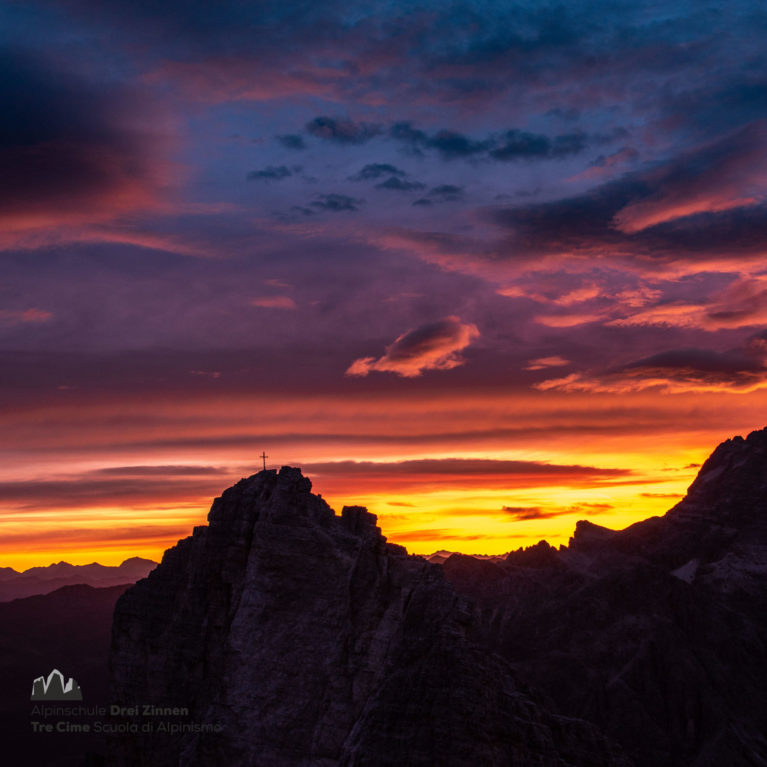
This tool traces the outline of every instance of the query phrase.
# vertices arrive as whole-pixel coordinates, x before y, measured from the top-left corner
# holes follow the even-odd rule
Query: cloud
[[[376,180],[384,176],[391,176],[403,178],[407,176],[406,172],[391,164],[385,163],[373,163],[365,165],[360,171],[349,177],[349,180],[354,181]]]
[[[612,173],[617,166],[634,163],[639,157],[639,153],[636,149],[629,147],[624,147],[608,155],[600,155],[589,163],[589,167],[571,179],[573,181],[588,179],[597,179]]]
[[[409,122],[401,122],[392,124],[388,132],[389,137],[403,144],[412,151],[420,154],[425,150],[436,150],[444,159],[452,159],[472,156],[485,152],[492,147],[492,143],[486,140],[473,140],[462,134],[451,130],[443,129],[432,134],[428,134],[422,130],[416,128]]]
[[[306,145],[302,136],[298,134],[281,134],[274,137],[284,148],[295,150],[302,150],[306,148]]]
[[[428,196],[434,200],[443,201],[458,201],[463,199],[464,195],[464,187],[450,184],[444,184],[433,187],[429,191]]]
[[[494,160],[507,161],[560,158],[583,151],[588,146],[588,137],[582,133],[574,133],[557,136],[552,139],[544,135],[515,130],[509,130],[495,141],[495,146],[489,153]]]
[[[159,504],[168,503],[182,504],[197,503],[203,506],[220,490],[222,479],[219,475],[200,472],[197,479],[185,475],[177,479],[173,479],[176,472],[171,471],[166,477],[161,474],[123,475],[105,473],[101,475],[93,473],[52,480],[8,481],[0,482],[0,487],[5,507],[10,510],[27,510],[31,511],[70,508],[155,507]]]
[[[285,309],[292,310],[297,308],[295,301],[291,298],[287,296],[263,296],[255,298],[250,301],[251,305],[256,307],[267,308]]]
[[[391,176],[386,181],[376,184],[375,188],[380,189],[394,191],[403,191],[408,192],[425,188],[425,184],[418,182],[405,180],[396,176]]]
[[[247,175],[248,180],[278,181],[293,176],[293,170],[284,165],[274,166],[270,165],[260,170],[254,171],[250,171]]]
[[[767,159],[763,148],[767,145],[767,121],[760,120],[714,142],[683,154],[654,171],[645,174],[644,179],[655,190],[643,199],[631,202],[616,212],[613,219],[614,226],[623,233],[632,234],[655,225],[696,214],[722,211],[753,204],[764,199],[767,188]]]
[[[551,356],[549,357],[544,357],[532,360],[531,359],[525,369],[533,371],[552,367],[565,366],[571,364],[570,361],[560,356]]]
[[[43,323],[49,321],[54,315],[50,312],[34,308],[20,310],[0,310],[0,324],[8,325],[27,324],[34,324]]]
[[[562,378],[545,380],[533,386],[542,391],[625,393],[648,390],[654,390],[665,393],[700,392],[746,392],[767,387],[767,332],[750,337],[744,346],[726,351],[697,348],[687,348],[668,350],[603,371],[574,373]]]
[[[319,116],[308,122],[305,126],[306,132],[318,138],[340,144],[355,145],[362,144],[381,134],[383,130],[380,125],[366,122],[357,122],[347,118],[336,118],[324,116]]]
[[[331,193],[329,194],[319,195],[306,206],[295,205],[290,209],[305,216],[312,216],[322,212],[331,212],[335,213],[344,212],[358,212],[365,201],[364,199],[356,198],[343,194]]]
[[[554,464],[535,461],[451,458],[423,458],[401,461],[342,461],[305,464],[302,469],[319,486],[327,487],[343,481],[361,492],[370,491],[374,488],[387,488],[389,492],[440,487],[444,489],[448,487],[456,488],[490,487],[516,489],[556,486],[591,486],[635,481],[632,471],[618,468],[602,468],[590,466]]]
[[[511,516],[517,521],[525,521],[533,519],[537,519],[553,517],[559,514],[555,511],[549,511],[545,510],[541,507],[521,507],[503,506],[502,511]]]
[[[579,260],[592,265],[597,260],[646,272],[700,270],[703,265],[725,264],[764,257],[767,234],[767,204],[763,203],[767,160],[759,154],[761,126],[751,127],[657,165],[652,170],[630,173],[578,195],[542,203],[491,209],[486,215],[508,235],[486,249],[495,259],[531,262],[543,258],[563,258],[573,263]],[[465,257],[467,264],[478,260],[469,252]]]
[[[610,321],[606,325],[619,327],[632,326],[662,326],[684,328],[698,328],[711,331],[727,328],[736,328],[763,325],[767,324],[767,278],[763,274],[751,277],[745,277],[735,280],[722,291],[708,298],[696,302],[674,301],[661,302],[655,305]]]
[[[365,201],[342,194],[327,194],[325,195],[320,195],[317,199],[310,203],[310,206],[318,210],[337,212],[355,212],[359,210],[359,206]]]
[[[210,466],[188,465],[132,465],[130,466],[114,466],[93,470],[87,474],[98,476],[102,475],[123,477],[146,476],[191,476],[224,475],[231,472],[220,467]]]
[[[381,358],[368,357],[356,359],[345,373],[349,376],[367,376],[371,371],[391,372],[403,377],[417,377],[427,370],[448,370],[462,365],[464,361],[459,353],[480,336],[477,327],[470,323],[462,323],[458,317],[450,316],[443,320],[418,327],[399,336],[387,349]]]
[[[704,325],[710,329],[742,327],[752,325],[767,325],[767,276],[761,275],[753,277],[746,277],[736,280],[718,295],[714,296],[705,308],[705,314]]]
[[[581,152],[594,140],[584,133],[574,133],[561,135],[551,138],[543,134],[537,134],[513,129],[500,133],[492,134],[480,139],[475,139],[453,130],[443,129],[430,133],[415,127],[411,122],[398,122],[391,125],[388,130],[388,137],[404,145],[409,151],[419,154],[433,150],[447,160],[482,156],[488,159],[504,162],[523,160],[557,159]]]
[[[502,506],[502,512],[512,517],[514,521],[525,521],[558,517],[566,515],[578,514],[591,515],[609,512],[615,507],[609,503],[579,503],[564,507],[526,507]]]
[[[549,327],[558,328],[568,328],[600,321],[605,318],[603,313],[564,313],[560,314],[538,315],[533,318],[535,322]]]
[[[444,184],[433,187],[429,191],[426,197],[415,200],[412,204],[416,206],[430,206],[436,203],[453,202],[463,201],[464,197],[464,187],[448,184]]]
[[[7,49],[0,57],[0,95],[4,116],[0,130],[0,171],[3,181],[0,191],[0,222],[6,230],[37,230],[62,224],[76,225],[113,219],[121,213],[149,208],[156,204],[172,173],[170,164],[165,157],[168,141],[139,127],[143,120],[148,127],[157,113],[156,107],[126,88],[99,89],[96,85],[65,71],[60,64]]]

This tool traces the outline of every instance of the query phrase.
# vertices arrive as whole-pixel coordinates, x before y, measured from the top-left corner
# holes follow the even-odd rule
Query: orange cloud
[[[554,367],[564,366],[570,364],[570,361],[560,356],[552,356],[550,357],[545,357],[532,360],[529,363],[524,369],[532,371]]]
[[[34,324],[48,321],[53,317],[52,313],[35,308],[30,308],[25,310],[0,310],[0,322],[7,324]]]
[[[578,313],[574,314],[538,315],[533,319],[540,324],[550,327],[559,328],[567,328],[602,320],[605,314],[593,313]]]
[[[349,376],[366,376],[372,371],[392,372],[403,377],[415,377],[420,375],[426,370],[445,370],[454,368],[465,363],[459,353],[472,343],[480,335],[476,325],[468,323],[462,323],[458,317],[451,316],[443,320],[424,325],[400,335],[387,349],[381,358],[368,357],[356,359],[345,373]]]
[[[264,308],[271,308],[291,310],[298,308],[295,302],[292,298],[286,296],[262,296],[251,300],[250,302],[252,306]]]

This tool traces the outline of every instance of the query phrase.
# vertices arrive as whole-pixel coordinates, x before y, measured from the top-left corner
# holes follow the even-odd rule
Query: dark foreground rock
[[[767,761],[767,430],[722,443],[701,469],[686,498],[666,514],[618,531],[580,521],[568,546],[557,549],[543,542],[499,560],[453,555],[436,565],[387,543],[364,508],[346,508],[338,518],[296,469],[260,473],[227,490],[212,506],[208,525],[169,551],[155,572],[122,595],[116,609],[111,656],[112,698],[129,706],[141,703],[190,709],[174,719],[190,728],[175,735],[137,732],[114,737],[110,762],[121,767],[185,765],[328,767],[339,765],[451,765],[699,767],[760,767]]]
[[[513,665],[520,678],[546,695],[557,712],[590,720],[619,743],[642,767],[736,767],[767,765],[767,453],[767,430],[725,441],[706,462],[683,500],[664,516],[648,519],[619,532],[580,521],[568,547],[557,550],[544,543],[510,554],[504,562],[491,565],[456,555],[445,561],[444,572],[457,591],[481,607],[484,642]]]
[[[120,598],[115,612],[111,659],[112,700],[128,706],[143,703],[189,711],[169,718],[190,731],[116,734],[111,742],[110,763],[123,767],[187,765],[270,767],[357,765],[475,765],[567,767],[631,764],[594,726],[571,716],[554,715],[519,683],[508,660],[488,650],[474,609],[446,582],[441,568],[386,542],[370,513],[355,506],[336,516],[297,469],[284,468],[278,473],[267,470],[236,484],[213,503],[207,525],[168,551],[159,567]],[[147,720],[126,715],[125,723]]]
[[[104,754],[105,739],[97,733],[34,733],[29,722],[43,718],[31,712],[35,704],[30,701],[33,680],[42,675],[47,676],[54,667],[75,678],[82,689],[86,704],[108,706],[108,659],[113,609],[118,598],[130,585],[96,588],[86,585],[66,586],[50,594],[27,597],[0,604],[0,763],[5,767],[86,767],[88,755]],[[46,721],[53,722],[69,717],[56,717]],[[75,717],[73,722],[89,721]],[[66,709],[78,704],[63,704]]]

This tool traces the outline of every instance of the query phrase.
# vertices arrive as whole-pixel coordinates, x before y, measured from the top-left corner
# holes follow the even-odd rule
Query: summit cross
[[[268,456],[264,453],[266,452],[262,452],[262,455],[258,457],[261,457],[263,461],[263,469],[266,470],[266,459]]]

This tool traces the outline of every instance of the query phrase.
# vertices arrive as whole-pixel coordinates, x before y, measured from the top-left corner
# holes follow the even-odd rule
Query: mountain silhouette
[[[41,594],[47,594],[65,586],[83,584],[101,588],[119,585],[131,584],[146,576],[158,563],[139,557],[133,557],[124,561],[118,566],[107,566],[96,563],[85,565],[72,565],[64,561],[46,566],[33,567],[19,573],[11,568],[0,568],[0,602]]]
[[[386,542],[367,510],[349,506],[337,517],[296,468],[261,472],[236,484],[215,500],[205,525],[167,551],[155,571],[123,594],[115,608],[110,667],[115,702],[148,701],[159,706],[189,706],[191,721],[220,725],[220,732],[115,735],[109,742],[109,765],[215,764],[239,765],[453,765],[701,767],[767,764],[767,642],[767,430],[723,442],[707,460],[685,498],[666,514],[617,531],[580,521],[569,544],[556,549],[543,541],[498,560],[452,554],[440,566]]]

